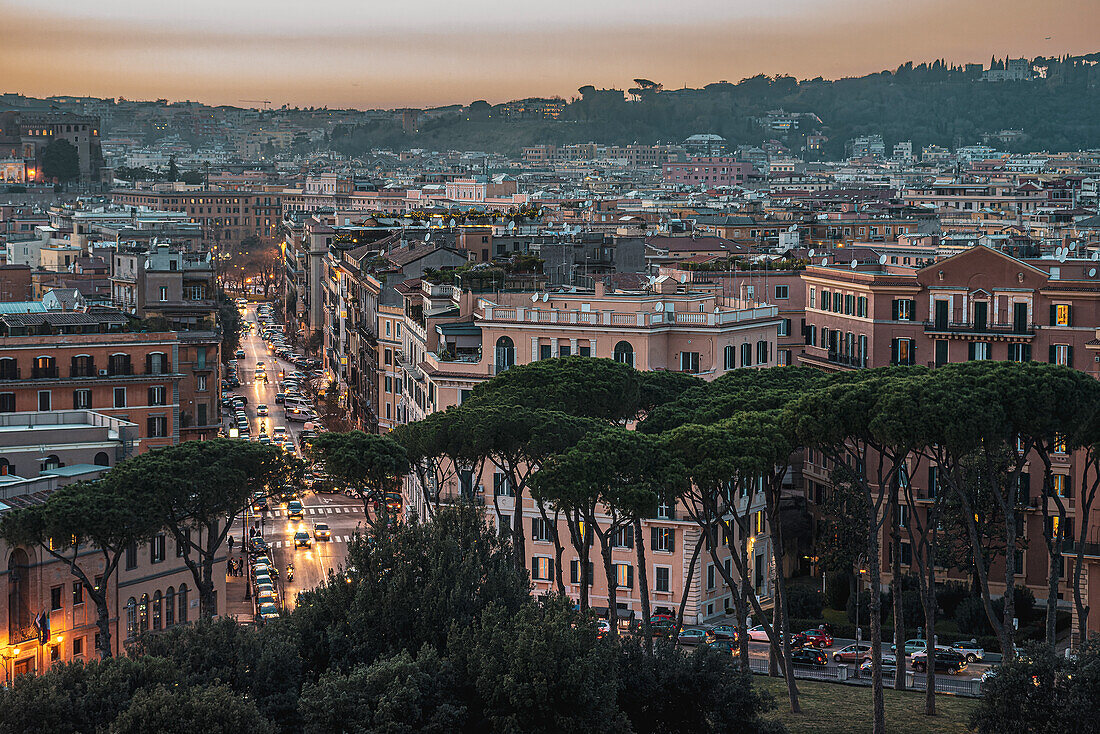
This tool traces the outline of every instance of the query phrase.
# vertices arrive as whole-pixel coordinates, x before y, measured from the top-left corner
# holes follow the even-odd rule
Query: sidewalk
[[[254,620],[254,609],[252,600],[246,597],[248,586],[247,575],[240,576],[227,576],[226,583],[226,614],[235,618],[238,623],[251,624]],[[241,553],[235,552],[229,556],[234,559],[244,559],[246,566],[248,561]],[[245,573],[249,570],[245,567]]]

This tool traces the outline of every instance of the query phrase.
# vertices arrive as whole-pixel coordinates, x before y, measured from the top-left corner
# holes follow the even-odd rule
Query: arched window
[[[7,380],[19,378],[19,372],[16,359],[8,357],[0,358],[0,379]]]
[[[31,377],[38,378],[54,378],[58,377],[56,362],[55,358],[50,356],[40,356],[35,359]]]
[[[56,455],[51,454],[43,459],[41,463],[41,470],[43,472],[59,468],[61,464],[59,457]]]
[[[724,369],[729,370],[736,368],[736,350],[734,346],[730,345],[725,347],[724,354]]]
[[[126,630],[126,635],[127,639],[133,639],[137,634],[137,602],[134,597],[130,597],[126,604],[127,623]]]
[[[15,639],[17,634],[32,624],[30,582],[29,570],[30,560],[26,551],[21,548],[16,548],[10,555],[8,565],[9,576],[8,581],[9,594],[8,607],[9,639]]]
[[[9,461],[5,458],[0,458],[0,476],[6,476],[15,473],[14,469]]]
[[[626,364],[630,366],[634,366],[634,351],[632,345],[626,341],[620,341],[615,345],[614,352],[614,361]]]
[[[71,357],[71,377],[91,377],[96,375],[96,369],[94,359],[91,355],[79,355]]]
[[[148,594],[143,594],[139,604],[139,622],[141,631],[145,631],[149,629],[149,598]]]
[[[495,355],[496,373],[502,372],[508,369],[515,364],[515,349],[512,340],[506,336],[502,336],[496,341]]]
[[[152,608],[152,630],[160,630],[162,623],[162,597],[161,593],[158,589],[153,595]]]
[[[174,588],[170,586],[166,591],[164,603],[164,622],[165,628],[169,628],[174,625],[175,617],[175,612],[176,594]]]
[[[132,374],[132,368],[130,355],[125,353],[116,353],[109,356],[108,367],[109,374],[113,376],[124,375],[128,375]]]
[[[188,622],[188,589],[186,584],[181,584],[178,591],[178,622],[183,623]]]
[[[94,458],[94,464],[98,466],[110,466],[110,462],[109,455],[105,452],[98,452]]]
[[[146,355],[146,374],[158,375],[168,373],[167,366],[168,362],[166,353],[154,352]]]

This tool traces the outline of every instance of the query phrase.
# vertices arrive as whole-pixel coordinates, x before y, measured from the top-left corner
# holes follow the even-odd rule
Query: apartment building
[[[707,156],[703,157],[690,158],[685,162],[663,164],[663,181],[668,184],[706,187],[743,185],[754,171],[751,163],[731,156]]]
[[[110,467],[141,450],[140,426],[133,422],[88,409],[5,413],[0,415],[0,513],[43,502],[52,491],[73,481],[97,478]],[[42,671],[57,663],[95,658],[98,633],[95,607],[66,565],[36,547],[12,547],[0,541],[0,553],[6,562],[0,567],[0,592],[7,601],[0,609],[0,655],[3,659],[5,684],[22,674]],[[113,654],[123,654],[127,643],[143,632],[164,630],[198,618],[198,596],[192,578],[170,533],[158,533],[141,545],[131,545],[107,587]],[[77,563],[91,577],[101,571],[102,557],[91,549],[80,556]],[[225,599],[224,557],[216,561],[214,576],[217,599]]]
[[[805,270],[806,309],[799,363],[833,371],[897,365],[925,365],[933,368],[944,364],[983,359],[1045,362],[1069,366],[1099,379],[1100,265],[1090,260],[1016,259],[989,247],[979,246],[919,269],[871,265],[853,269],[812,266]],[[1041,599],[1046,599],[1049,563],[1042,540],[1043,520],[1038,500],[1043,469],[1034,461],[1026,467],[1021,491],[1024,498],[1024,536],[1032,540],[1021,554],[1021,580]],[[1055,482],[1066,489],[1070,522],[1077,528],[1082,457],[1065,453],[1055,457]],[[1091,517],[1086,533],[1086,596],[1092,605],[1100,602],[1100,522]],[[821,503],[828,492],[829,470],[811,451],[804,468],[807,498],[813,503]],[[914,471],[911,481],[919,497],[931,497],[925,475]],[[995,566],[990,578],[1004,578]],[[1070,607],[1068,592],[1064,592],[1063,606]],[[885,551],[882,570],[889,572]],[[911,558],[907,546],[901,557]],[[1100,630],[1100,620],[1089,621]]]
[[[400,315],[384,307],[379,311],[381,399],[383,406],[394,403],[394,424],[419,420],[430,413],[462,402],[476,385],[516,365],[571,355],[606,357],[645,370],[678,370],[711,380],[734,369],[757,369],[775,365],[780,321],[776,306],[748,304],[724,297],[719,286],[683,284],[670,277],[661,277],[648,289],[618,290],[598,281],[594,289],[550,293],[498,290],[480,292],[459,278],[454,285],[419,278],[399,285],[404,304]],[[657,518],[642,523],[647,545],[646,568],[655,609],[674,610],[690,575],[686,619],[698,621],[721,614],[732,605],[732,592],[706,557],[692,575],[689,557],[700,532],[681,507],[662,507]],[[503,527],[510,527],[515,500],[505,477],[488,467],[479,478],[461,471],[442,488],[443,497],[474,496]],[[550,530],[529,498],[520,510],[525,529],[531,527],[527,559],[537,594],[554,590],[554,555]],[[637,559],[632,532],[622,533],[613,552],[621,616],[640,612]],[[743,508],[754,517],[750,572],[761,597],[771,595],[770,535],[759,506]],[[568,544],[562,570],[570,595],[577,597],[581,575],[577,555]],[[415,477],[408,478],[407,501],[408,512],[422,517],[427,513]],[[602,570],[591,574],[591,603],[606,610],[607,588]],[[557,529],[561,538],[570,537],[564,521]]]
[[[0,313],[0,413],[48,412],[70,410],[93,410],[138,425],[138,451],[175,444],[181,440],[181,385],[192,376],[184,373],[186,351],[178,331],[144,332],[131,330],[126,317],[120,313],[42,312]],[[218,386],[209,380],[205,386],[208,397],[206,419],[216,424],[215,398]],[[199,401],[197,385],[193,402]]]
[[[249,236],[275,238],[282,215],[280,191],[255,190],[214,190],[166,191],[138,189],[116,189],[111,192],[112,201],[119,205],[186,213],[190,222],[199,224],[202,228],[202,242],[206,247],[238,244]]]

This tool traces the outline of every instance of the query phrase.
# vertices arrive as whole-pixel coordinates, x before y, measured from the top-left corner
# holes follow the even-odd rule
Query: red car
[[[812,646],[820,649],[824,649],[832,646],[834,641],[831,635],[820,629],[802,631],[802,635],[806,637],[808,641]]]

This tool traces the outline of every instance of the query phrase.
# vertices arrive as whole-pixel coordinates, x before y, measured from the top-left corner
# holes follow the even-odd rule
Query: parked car
[[[853,643],[834,652],[833,657],[834,661],[848,663],[858,662],[869,658],[871,650],[870,643],[862,643]]]
[[[238,359],[243,359],[246,357],[245,353],[243,349],[238,349],[235,353],[235,358]]]
[[[883,653],[881,660],[882,670],[883,674],[893,675],[896,671],[897,663],[897,658],[893,655]],[[861,676],[870,677],[872,673],[872,666],[873,664],[871,659],[866,659],[861,664],[859,669]]]
[[[275,404],[283,404],[285,401],[286,395],[282,392],[278,392],[275,396]]]
[[[968,663],[972,663],[984,660],[984,649],[974,640],[970,641],[961,641],[950,644],[951,649],[957,651],[965,656]]]
[[[660,618],[651,618],[650,625],[651,631],[651,635],[655,637],[669,637],[672,633],[675,627],[675,623],[669,619],[658,617]]]
[[[906,657],[920,651],[925,651],[927,646],[927,641],[919,638],[905,640],[904,647],[904,653]],[[896,655],[897,654],[896,645],[892,644],[890,647],[890,651]]]
[[[262,622],[270,621],[279,617],[277,605],[268,603],[270,604],[264,604],[259,607],[259,611],[257,615],[257,621]]]
[[[737,642],[737,629],[729,625],[718,625],[707,630],[706,638],[708,643],[717,640],[731,640]]]
[[[294,545],[295,549],[301,547],[310,548],[312,541],[309,533],[305,531],[297,531],[294,536]]]
[[[949,649],[937,648],[934,657],[934,664],[936,672],[944,672],[955,676],[965,670],[968,666],[966,657],[962,654]],[[914,654],[911,661],[911,666],[914,671],[923,672],[927,670],[926,653],[919,652]]]
[[[801,633],[811,645],[820,649],[824,649],[832,646],[833,642],[833,637],[823,630],[819,629],[815,629],[805,631]]]
[[[820,650],[810,647],[804,647],[800,649],[792,651],[791,656],[792,664],[796,666],[818,666],[823,667],[828,665],[828,656]]]
[[[697,645],[703,643],[706,637],[705,630],[698,628],[681,629],[678,639],[679,644],[688,645]]]

